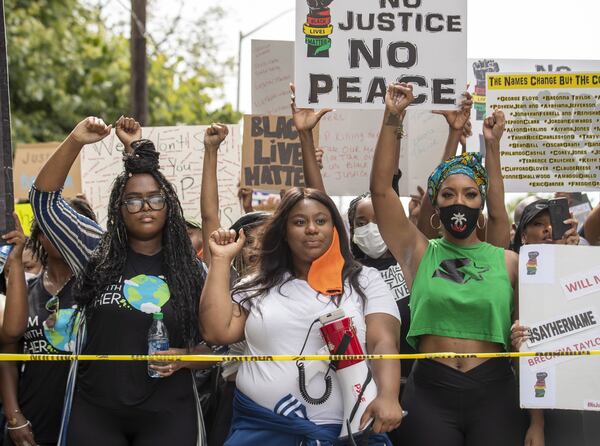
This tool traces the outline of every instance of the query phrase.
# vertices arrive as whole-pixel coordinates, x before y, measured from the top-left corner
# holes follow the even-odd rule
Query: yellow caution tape
[[[223,361],[246,362],[312,361],[337,361],[360,360],[397,360],[420,359],[488,358],[507,358],[536,357],[583,356],[600,355],[600,349],[590,351],[556,352],[505,352],[483,353],[458,353],[448,352],[415,354],[347,355],[275,355],[271,356],[233,355],[82,355],[71,355],[65,354],[61,355],[15,354],[0,354],[0,361],[98,361],[151,361],[172,362],[176,361],[195,362],[219,362]]]

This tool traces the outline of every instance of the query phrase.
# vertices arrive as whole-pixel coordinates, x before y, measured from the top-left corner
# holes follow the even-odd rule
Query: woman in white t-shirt
[[[324,345],[318,329],[310,327],[320,316],[339,308],[352,318],[363,350],[373,354],[397,353],[400,325],[398,310],[389,288],[375,269],[363,267],[352,259],[342,218],[331,199],[318,190],[294,188],[287,192],[264,233],[259,268],[256,275],[233,290],[233,305],[229,285],[230,263],[244,245],[245,237],[242,230],[237,241],[235,232],[220,229],[212,234],[209,241],[212,259],[200,306],[200,324],[204,339],[213,344],[231,344],[245,339],[248,343],[247,354],[262,356],[300,354],[316,354]],[[297,364],[291,362],[244,362],[238,373],[232,430],[226,446],[257,445],[332,444],[340,432],[343,419],[342,391],[334,373],[330,373],[333,385],[330,397],[322,404],[314,405],[307,402],[300,391]],[[374,361],[371,365],[378,391],[361,420],[361,429],[373,418],[372,431],[376,434],[390,431],[400,424],[403,413],[398,401],[400,377],[399,361]],[[324,263],[328,266],[339,263],[341,293],[332,297],[318,292],[314,278],[335,281],[335,274],[321,275],[315,269]],[[315,379],[307,383],[308,395],[323,395],[323,379]],[[386,436],[373,434],[368,444],[390,444]]]

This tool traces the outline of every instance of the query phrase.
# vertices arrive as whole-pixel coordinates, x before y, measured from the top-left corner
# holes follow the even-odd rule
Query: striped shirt
[[[59,251],[75,275],[81,273],[87,264],[91,254],[98,245],[102,236],[105,231],[101,226],[92,220],[76,212],[62,196],[62,189],[54,192],[47,192],[41,191],[32,186],[29,196],[35,218],[42,232]]]

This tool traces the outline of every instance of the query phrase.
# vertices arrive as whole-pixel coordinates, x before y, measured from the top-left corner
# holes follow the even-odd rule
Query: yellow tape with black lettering
[[[458,353],[448,352],[415,354],[347,355],[283,355],[263,356],[241,355],[65,355],[11,354],[0,354],[0,362],[7,361],[139,361],[151,361],[172,362],[176,361],[195,362],[219,362],[223,361],[250,362],[311,361],[374,360],[438,359],[473,358],[509,358],[532,357],[587,356],[600,355],[600,349],[590,351],[554,352],[503,352],[481,353]]]

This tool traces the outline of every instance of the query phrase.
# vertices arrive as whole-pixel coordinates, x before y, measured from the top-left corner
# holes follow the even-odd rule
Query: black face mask
[[[480,209],[478,208],[472,208],[458,204],[439,208],[440,212],[440,220],[447,232],[455,238],[460,239],[465,239],[474,231],[479,217]]]

